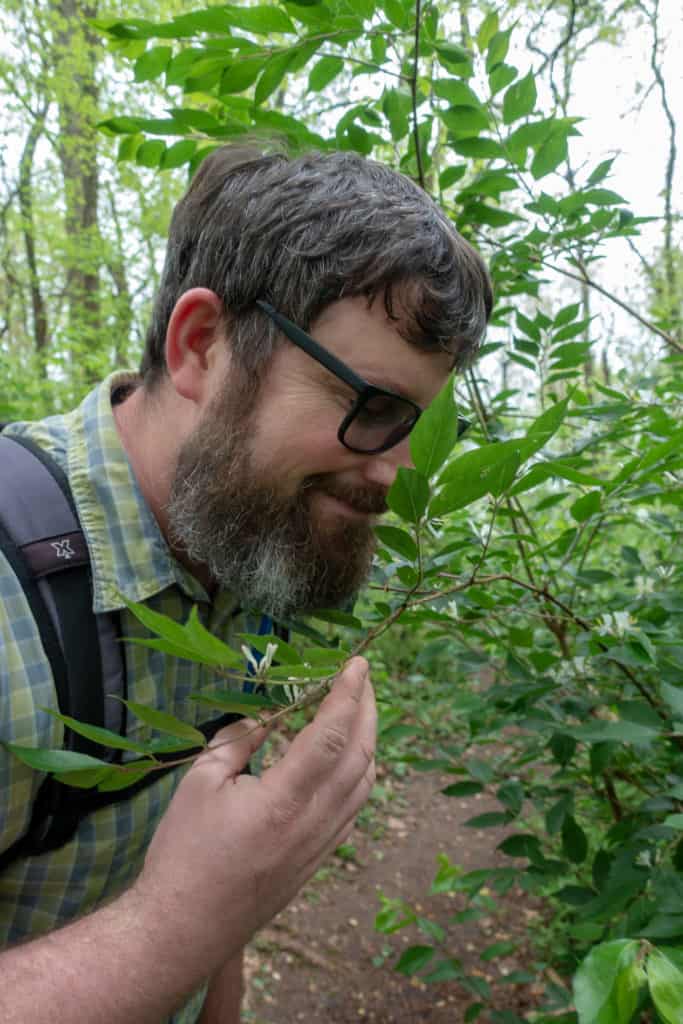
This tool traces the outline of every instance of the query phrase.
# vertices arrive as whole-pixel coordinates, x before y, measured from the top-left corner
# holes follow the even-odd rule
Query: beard
[[[352,600],[369,574],[376,541],[370,521],[316,515],[315,496],[322,493],[341,499],[356,510],[376,516],[387,510],[384,488],[350,487],[331,474],[316,474],[302,480],[295,494],[287,496],[278,491],[276,469],[256,470],[249,442],[252,414],[243,415],[239,410],[254,408],[254,396],[236,395],[233,383],[209,408],[205,417],[180,450],[166,512],[171,542],[193,564],[205,567],[215,584],[232,592],[242,607],[282,619],[324,608],[337,608]]]

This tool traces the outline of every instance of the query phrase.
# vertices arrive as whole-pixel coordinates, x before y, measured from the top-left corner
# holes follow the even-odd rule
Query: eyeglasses
[[[410,432],[422,413],[420,406],[404,397],[371,384],[365,380],[296,325],[274,309],[269,303],[257,299],[256,304],[280,329],[292,342],[354,390],[357,395],[355,402],[342,421],[337,434],[340,443],[353,452],[367,454],[375,454],[388,450],[402,441]],[[469,427],[468,421],[458,419],[458,437]]]

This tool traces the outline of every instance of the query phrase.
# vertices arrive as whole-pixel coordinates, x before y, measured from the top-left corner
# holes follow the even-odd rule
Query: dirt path
[[[382,781],[389,798],[380,809],[375,805],[362,830],[357,828],[351,841],[356,852],[352,861],[335,858],[249,948],[247,962],[248,988],[244,1024],[347,1024],[364,1020],[379,1024],[459,1024],[476,997],[453,981],[428,984],[393,971],[392,966],[405,947],[430,942],[413,927],[385,936],[374,931],[374,919],[380,907],[379,894],[406,899],[425,917],[437,922],[446,931],[448,953],[460,960],[468,973],[490,981],[494,995],[488,1006],[521,1014],[532,1008],[537,990],[532,986],[506,982],[505,977],[528,966],[531,958],[523,936],[540,916],[525,895],[513,889],[504,899],[492,893],[491,912],[476,921],[453,923],[453,916],[464,907],[463,897],[452,893],[430,896],[429,889],[437,867],[437,855],[442,852],[467,871],[494,865],[510,866],[511,860],[494,849],[506,833],[499,829],[478,830],[461,827],[465,820],[487,810],[500,810],[498,803],[482,795],[465,799],[444,797],[439,791],[449,780],[430,774],[412,774],[399,782],[385,777]],[[479,954],[496,941],[517,941],[517,950],[501,960],[484,961]],[[491,1015],[483,1009],[477,1020],[488,1023]]]

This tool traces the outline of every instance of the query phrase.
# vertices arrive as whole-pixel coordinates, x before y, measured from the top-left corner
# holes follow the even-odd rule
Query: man
[[[165,267],[139,375],[114,373],[70,415],[10,428],[47,449],[66,469],[90,551],[96,612],[121,611],[123,637],[142,634],[122,596],[183,619],[195,603],[207,628],[227,639],[237,636],[250,612],[280,617],[347,602],[367,576],[373,549],[373,525],[400,464],[409,464],[408,434],[417,417],[478,346],[492,302],[485,266],[428,197],[407,179],[353,154],[265,155],[253,149],[224,147],[207,157],[173,215]],[[172,772],[132,799],[97,811],[81,822],[74,839],[56,851],[13,863],[0,877],[0,921],[7,951],[0,955],[2,1022],[190,1022],[238,1022],[240,950],[258,928],[284,906],[329,852],[345,838],[372,785],[375,711],[366,662],[356,657],[340,674],[327,700],[281,761],[258,778],[239,774],[264,737],[244,721],[222,731],[181,780]],[[15,577],[0,561],[0,738],[25,745],[56,748],[62,741],[61,725],[41,708],[57,708],[53,680]],[[187,695],[217,682],[208,671],[143,646],[125,645],[129,698],[196,721],[200,713]],[[0,851],[26,829],[38,773],[1,753]],[[126,736],[148,739],[143,722],[132,721]]]

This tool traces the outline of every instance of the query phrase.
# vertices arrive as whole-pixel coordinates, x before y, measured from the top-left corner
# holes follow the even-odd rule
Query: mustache
[[[388,506],[386,501],[387,489],[380,487],[356,487],[344,484],[326,475],[319,475],[308,479],[305,486],[307,490],[317,490],[346,503],[359,512],[372,515],[381,515],[388,511]]]

